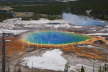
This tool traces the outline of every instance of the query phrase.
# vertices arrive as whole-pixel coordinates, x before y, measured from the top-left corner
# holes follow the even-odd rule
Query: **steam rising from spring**
[[[71,24],[75,25],[88,26],[104,26],[107,22],[101,20],[95,19],[88,17],[84,16],[80,16],[70,13],[63,13],[63,19]]]

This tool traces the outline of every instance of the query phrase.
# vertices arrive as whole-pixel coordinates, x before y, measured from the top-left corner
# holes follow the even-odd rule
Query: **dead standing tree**
[[[6,33],[2,33],[2,72],[6,72],[6,54],[5,41],[5,37]]]
[[[9,64],[9,57],[7,60],[6,47],[6,41],[7,43],[6,37],[9,36],[10,33],[3,33],[5,32],[2,33],[1,44],[2,42],[1,46],[2,48],[1,49],[2,53],[1,51],[2,55],[1,54],[2,59],[1,57],[2,64],[1,62],[2,66],[0,67],[2,67],[1,72],[9,72],[10,71]]]

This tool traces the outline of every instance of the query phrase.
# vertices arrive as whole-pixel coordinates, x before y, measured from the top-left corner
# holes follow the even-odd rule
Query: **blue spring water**
[[[28,35],[25,40],[28,42],[36,44],[66,44],[76,42],[84,41],[90,38],[87,36],[80,35],[72,33],[64,32],[35,32],[37,33],[32,33],[28,34]]]

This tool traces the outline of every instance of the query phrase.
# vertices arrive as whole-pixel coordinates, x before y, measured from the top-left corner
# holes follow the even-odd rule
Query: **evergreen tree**
[[[85,70],[83,66],[81,68],[81,72],[85,72]]]
[[[70,68],[68,61],[65,65],[65,67],[64,72],[68,72],[69,66]]]
[[[102,67],[100,65],[98,72],[102,72]]]
[[[107,64],[104,64],[103,69],[104,72],[108,72],[108,69]]]
[[[22,72],[20,67],[17,72]]]
[[[108,72],[108,65],[106,64],[102,65],[104,66],[100,66],[98,72]]]

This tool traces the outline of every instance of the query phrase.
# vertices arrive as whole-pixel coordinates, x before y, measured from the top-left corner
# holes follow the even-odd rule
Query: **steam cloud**
[[[63,19],[71,24],[75,25],[88,26],[103,26],[107,23],[106,22],[101,20],[95,19],[88,17],[84,16],[80,16],[70,13],[63,13]]]

